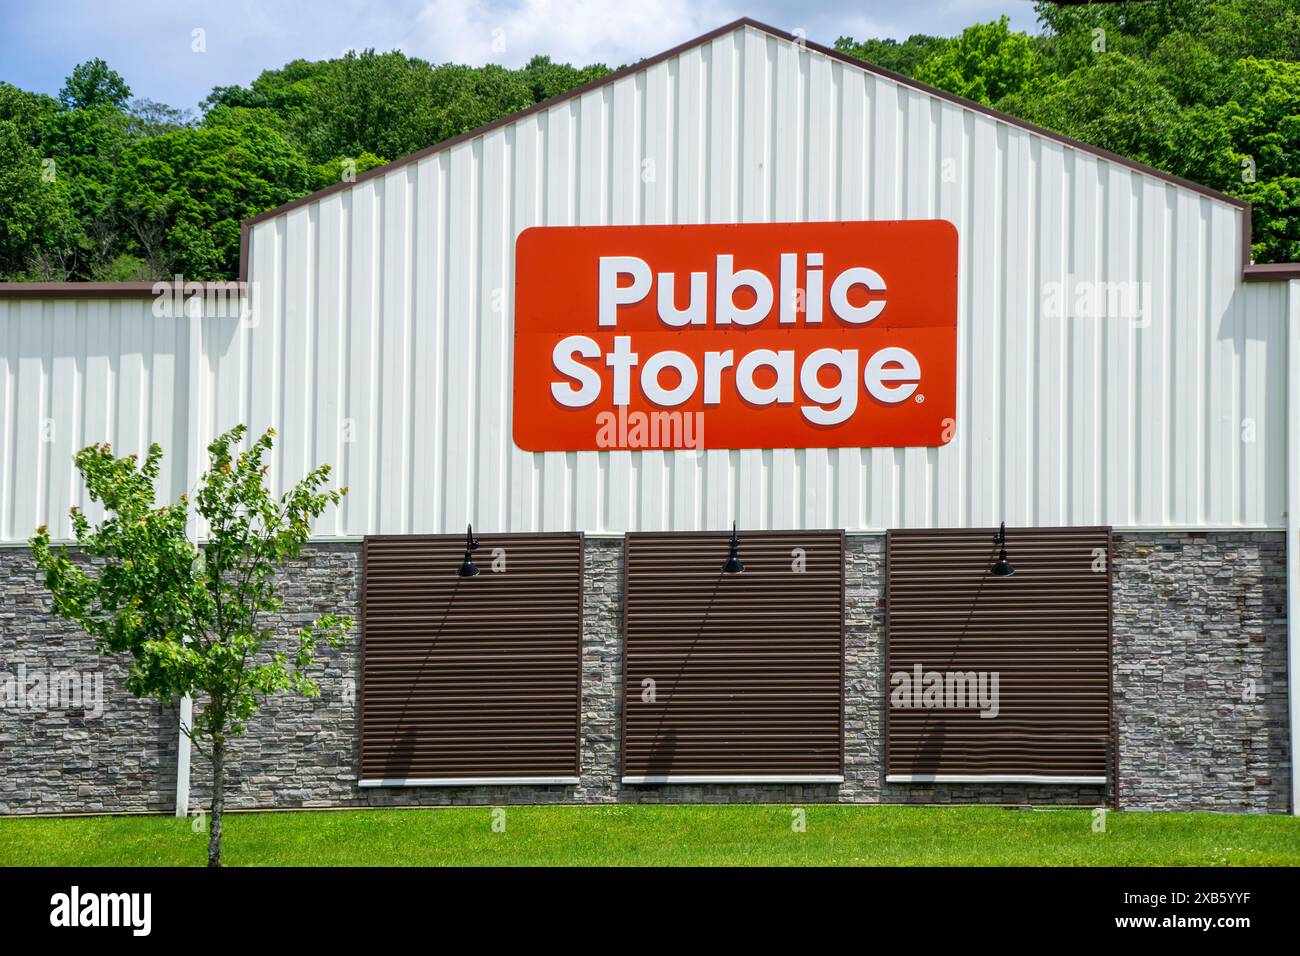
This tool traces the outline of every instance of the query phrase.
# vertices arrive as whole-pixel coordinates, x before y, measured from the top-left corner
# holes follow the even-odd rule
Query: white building
[[[163,444],[167,494],[193,486],[207,441],[236,422],[280,431],[272,480],[284,487],[318,462],[333,462],[350,495],[317,529],[320,540],[417,534],[576,532],[592,537],[637,532],[836,529],[870,538],[890,529],[1109,527],[1117,537],[1219,535],[1256,555],[1284,539],[1287,619],[1297,620],[1300,473],[1300,265],[1249,264],[1249,208],[1241,201],[1025,123],[751,21],[740,21],[576,90],[251,219],[244,226],[244,297],[179,313],[149,285],[0,286],[0,542],[20,546],[41,523],[68,538],[68,506],[89,504],[70,464],[75,449],[106,439],[121,453]],[[514,441],[516,239],[528,227],[872,222],[945,219],[957,234],[955,426],[946,445],[767,448],[759,427],[751,447],[524,451]],[[1296,635],[1265,609],[1261,641],[1297,669]],[[1296,807],[1295,748],[1268,772],[1281,809]],[[1269,691],[1294,743],[1295,700],[1276,684]],[[573,332],[595,329],[593,316],[575,313]],[[1206,632],[1245,625],[1204,620]]]

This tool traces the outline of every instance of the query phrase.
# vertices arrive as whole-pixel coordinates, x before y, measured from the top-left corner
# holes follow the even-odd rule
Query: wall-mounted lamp
[[[733,520],[733,528],[730,541],[729,556],[723,568],[724,573],[729,574],[736,574],[741,573],[744,569],[743,563],[739,560],[738,553],[738,547],[739,545],[735,522]]]
[[[998,558],[989,572],[994,576],[1004,577],[1013,575],[1017,569],[1007,560],[1005,522],[1001,522],[999,531],[994,535],[994,543],[1000,547]]]
[[[463,561],[458,571],[458,577],[471,577],[479,574],[479,570],[472,560],[472,552],[478,548],[479,544],[473,535],[472,525],[467,525],[466,546]]]

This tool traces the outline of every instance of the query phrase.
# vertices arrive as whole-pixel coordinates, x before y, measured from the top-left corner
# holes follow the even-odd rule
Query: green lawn
[[[1176,813],[1109,813],[1104,833],[1093,832],[1091,810],[1019,810],[989,807],[930,807],[807,805],[805,833],[792,831],[792,807],[770,805],[505,807],[505,832],[493,832],[493,808],[281,812],[227,815],[224,855],[228,865],[1057,865],[1300,865],[1300,819],[1286,816],[1247,816]],[[206,834],[193,832],[189,821],[160,816],[0,820],[0,865],[198,865],[205,861]]]

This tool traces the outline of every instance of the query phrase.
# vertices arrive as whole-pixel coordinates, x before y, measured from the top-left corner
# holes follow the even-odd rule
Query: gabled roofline
[[[358,174],[350,181],[336,183],[241,221],[238,282],[248,280],[250,233],[255,225],[449,149],[511,123],[620,80],[743,27],[749,27],[782,40],[795,43],[837,61],[1034,134],[1112,163],[1232,206],[1242,210],[1242,273],[1244,281],[1273,281],[1300,278],[1300,263],[1255,264],[1249,260],[1252,236],[1250,203],[1206,186],[1031,123],[978,102],[950,93],[753,19],[742,17],[665,51],[622,68],[526,108]],[[128,297],[152,295],[153,283],[6,283],[0,283],[0,298],[44,296]]]

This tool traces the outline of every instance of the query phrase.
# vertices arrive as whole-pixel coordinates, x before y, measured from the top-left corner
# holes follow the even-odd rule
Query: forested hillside
[[[143,280],[180,273],[191,279],[227,278],[237,271],[240,220],[316,189],[531,105],[609,71],[602,63],[578,68],[537,56],[522,69],[436,65],[396,52],[365,51],[326,61],[296,61],[263,73],[248,85],[216,88],[195,114],[133,97],[126,80],[100,59],[76,66],[57,98],[0,85],[0,279]],[[1257,261],[1300,261],[1300,3],[1295,0],[1157,0],[1079,8],[1039,3],[1040,34],[1010,32],[1006,21],[974,26],[955,37],[916,36],[904,41],[839,38],[839,50],[1253,202]]]

